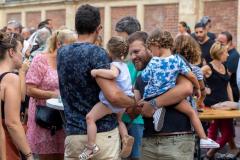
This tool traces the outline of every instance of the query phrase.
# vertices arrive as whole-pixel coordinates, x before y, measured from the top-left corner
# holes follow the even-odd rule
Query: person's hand
[[[205,87],[206,95],[210,95],[211,93],[211,89],[207,87]]]
[[[133,106],[135,107],[130,107],[126,109],[126,112],[132,120],[136,118],[137,116],[141,114],[142,108],[138,106]]]
[[[199,89],[194,89],[194,94],[197,98],[198,100],[201,96],[201,90]]]
[[[29,45],[29,46],[25,53],[25,57],[28,58],[30,57],[31,53],[30,53],[32,46],[33,45]]]
[[[26,58],[23,62],[22,66],[19,71],[25,73],[26,75],[27,70],[28,70],[30,65],[30,61],[27,59]]]
[[[91,76],[95,78],[97,75],[97,71],[98,70],[94,69],[92,70],[91,71]]]
[[[31,156],[26,159],[28,160],[34,160],[33,156]]]
[[[149,102],[141,100],[140,102],[139,100],[138,106],[142,106],[142,112],[141,112],[144,117],[152,117],[155,111],[156,110],[152,107],[154,106],[151,106],[151,104]]]

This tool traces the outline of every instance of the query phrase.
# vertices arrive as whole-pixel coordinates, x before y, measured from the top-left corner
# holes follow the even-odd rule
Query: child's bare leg
[[[128,132],[126,126],[122,120],[122,118],[123,112],[119,112],[121,113],[117,113],[118,122],[119,126],[118,127],[121,138],[122,138],[127,135],[128,135]]]
[[[189,118],[193,127],[200,138],[201,139],[207,139],[207,137],[205,133],[200,120],[198,116],[191,106],[186,100],[182,100],[176,107],[177,110],[187,115]]]
[[[93,146],[96,142],[96,139],[97,127],[95,122],[100,119],[106,115],[110,114],[113,112],[110,109],[100,102],[96,104],[95,104],[91,111],[87,114],[86,119],[87,127],[88,143],[89,146]]]
[[[128,132],[125,124],[123,123],[122,119],[123,111],[122,113],[118,113],[117,115],[119,127],[119,130],[122,141],[122,148],[120,154],[120,155],[122,158],[126,158],[131,154],[133,143],[134,145],[134,139],[133,137],[128,135]]]

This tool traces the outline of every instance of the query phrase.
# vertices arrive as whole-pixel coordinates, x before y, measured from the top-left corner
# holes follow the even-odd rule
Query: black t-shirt
[[[96,82],[96,80],[91,76],[90,71],[93,69],[110,69],[110,63],[109,59],[105,50],[97,46],[87,42],[83,43],[75,43],[63,47],[58,49],[57,62],[57,69],[59,81],[59,87],[64,108],[64,113],[66,120],[65,129],[66,135],[81,135],[87,133],[87,129],[86,116],[91,110],[95,104],[99,102],[99,95],[100,89]],[[110,131],[117,127],[117,119],[116,114],[110,114],[105,116],[96,122],[98,132],[105,132]]]
[[[199,44],[201,48],[202,54],[202,58],[206,60],[207,64],[208,63],[212,61],[212,59],[210,55],[210,50],[215,41],[213,41],[213,40],[209,38],[204,44],[200,44],[199,42]]]
[[[216,35],[214,33],[210,32],[208,32],[207,35],[211,40],[215,41],[216,37]]]
[[[239,58],[239,54],[235,48],[232,49],[228,51],[229,55],[229,56],[227,60],[226,65],[228,70],[231,74],[230,80],[230,84],[233,92],[234,101],[237,102],[239,99],[239,92],[238,87],[236,81],[236,75],[238,64]]]
[[[156,132],[154,129],[153,122],[153,118],[149,118],[143,117],[144,121],[144,128],[145,128],[143,136],[145,137],[149,137],[154,136],[154,134],[160,133],[164,133],[181,132],[191,131],[191,126],[189,118],[184,114],[178,111],[174,108],[175,106],[175,105],[170,106],[166,107],[166,112],[165,114],[163,127],[161,131],[160,132]],[[144,89],[147,84],[142,81],[141,76],[140,74],[137,78],[135,86],[135,89],[139,90],[141,94],[142,97],[144,93]]]

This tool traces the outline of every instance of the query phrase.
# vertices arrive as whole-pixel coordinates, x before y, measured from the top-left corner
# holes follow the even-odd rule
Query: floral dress
[[[63,154],[64,152],[64,141],[65,135],[63,129],[58,131],[57,131],[55,135],[51,136],[50,130],[48,130],[44,128],[42,128],[36,124],[35,119],[36,104],[42,105],[46,105],[46,100],[38,99],[31,97],[29,102],[28,119],[28,123],[27,138],[31,148],[32,152],[36,154],[54,154],[58,153]],[[55,70],[48,64],[47,57],[43,54],[39,54],[34,58],[28,71],[26,77],[26,84],[32,84],[36,86],[40,89],[43,90],[50,91],[54,91],[59,89],[58,80],[57,70]]]

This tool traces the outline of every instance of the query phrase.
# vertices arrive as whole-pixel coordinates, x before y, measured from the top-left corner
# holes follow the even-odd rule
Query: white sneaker
[[[165,108],[160,108],[156,110],[153,115],[153,119],[154,127],[155,131],[159,131],[157,132],[161,131],[161,128],[162,130],[165,114]]]
[[[211,139],[209,138],[205,139],[200,139],[200,148],[208,148],[206,149],[213,148],[219,148],[220,146],[220,145]]]

